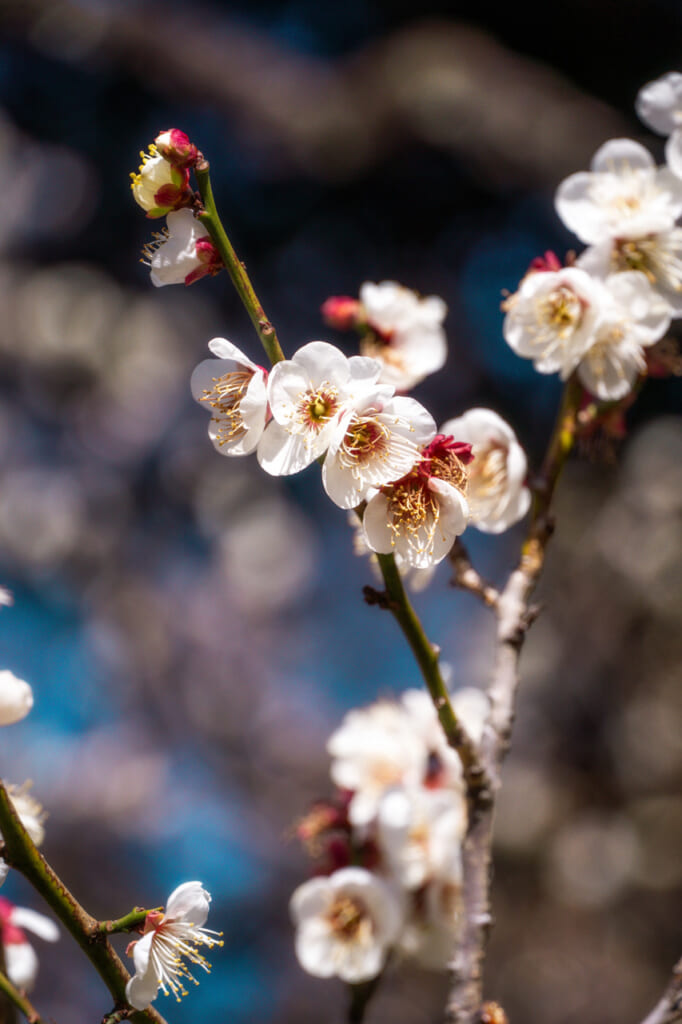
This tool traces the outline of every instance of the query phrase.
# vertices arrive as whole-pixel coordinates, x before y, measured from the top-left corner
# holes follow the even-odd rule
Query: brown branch
[[[497,605],[499,594],[497,590],[483,579],[471,563],[467,550],[459,537],[455,541],[449,556],[453,569],[452,585],[469,592],[480,598],[486,606],[493,608]]]
[[[682,959],[680,959],[673,969],[673,975],[666,991],[660,1001],[642,1022],[642,1024],[679,1024],[682,1020]]]
[[[493,823],[494,796],[500,785],[500,768],[509,747],[519,680],[519,658],[528,628],[538,612],[529,603],[543,567],[547,545],[553,531],[551,504],[558,479],[576,438],[581,387],[573,377],[567,384],[536,487],[532,515],[518,566],[511,574],[495,605],[497,622],[495,667],[488,691],[491,705],[489,717],[480,747],[482,765],[491,784],[490,798],[486,803],[470,799],[470,823],[463,849],[463,888],[464,920],[463,933],[450,965],[452,984],[446,1008],[446,1024],[479,1024],[482,1020],[483,990],[483,964],[491,920],[489,888]]]

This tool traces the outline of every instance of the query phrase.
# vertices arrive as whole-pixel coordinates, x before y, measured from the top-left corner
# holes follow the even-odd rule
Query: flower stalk
[[[201,222],[205,224],[229,274],[233,284],[251,320],[266,353],[272,365],[283,360],[284,356],[274,328],[256,295],[244,265],[238,258],[219,217],[212,191],[208,161],[202,159],[194,168],[204,209],[199,215]]]

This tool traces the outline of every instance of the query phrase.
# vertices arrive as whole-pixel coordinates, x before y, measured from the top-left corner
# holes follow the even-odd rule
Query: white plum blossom
[[[328,495],[340,508],[353,509],[366,498],[370,489],[379,487],[405,476],[420,458],[420,450],[435,436],[436,426],[431,414],[415,400],[407,397],[392,397],[392,389],[380,385],[365,395],[343,414],[331,439],[322,470],[323,485]]]
[[[491,409],[473,408],[459,417],[449,420],[441,427],[441,433],[452,435],[472,445],[473,460],[469,468],[467,495],[471,516],[471,524],[483,532],[496,533],[504,531],[524,516],[530,504],[530,491],[525,485],[527,462],[525,454],[509,424]]]
[[[447,555],[456,537],[464,531],[468,523],[469,509],[465,494],[471,447],[437,435],[423,451],[420,460],[409,474],[392,484],[382,488],[369,499],[363,517],[363,528],[366,542],[370,549],[380,554],[396,553],[408,565],[414,568],[426,568],[437,564]]]
[[[0,670],[0,726],[13,724],[23,719],[31,711],[34,702],[32,688],[26,681],[17,677],[9,670]]]
[[[643,273],[632,271],[612,275],[606,279],[605,286],[612,300],[604,309],[591,346],[578,366],[578,375],[583,385],[596,397],[605,401],[619,400],[631,391],[638,375],[646,372],[644,349],[659,341],[670,325],[670,307],[651,286]]]
[[[197,880],[180,884],[169,896],[164,913],[153,911],[147,915],[142,938],[130,944],[128,951],[134,958],[135,972],[126,985],[126,999],[131,1006],[139,1010],[145,1009],[156,997],[160,988],[166,996],[171,992],[177,999],[186,994],[184,985],[186,980],[197,983],[182,958],[208,972],[210,966],[197,947],[222,945],[217,933],[203,927],[207,918],[211,896]]]
[[[149,147],[149,152],[140,154],[142,162],[137,173],[131,173],[131,188],[134,199],[145,211],[148,218],[158,218],[185,205],[189,195],[189,169],[174,166],[159,153],[154,144]]]
[[[45,835],[44,823],[47,816],[41,805],[29,792],[32,783],[28,781],[19,787],[5,782],[5,787],[21,823],[28,833],[30,838],[36,846],[42,845]],[[9,869],[6,862],[0,857],[0,886],[6,879]],[[2,841],[2,835],[0,831],[0,841]]]
[[[447,356],[447,343],[442,324],[448,309],[443,300],[436,296],[421,297],[415,292],[392,281],[377,283],[365,282],[360,289],[360,299],[371,331],[361,341],[361,352],[381,360],[383,366],[381,380],[402,391],[410,389],[425,377],[443,367]]]
[[[503,332],[506,341],[517,355],[533,360],[535,368],[542,373],[560,372],[563,380],[569,376],[591,344],[594,331],[605,298],[600,282],[596,281],[583,269],[570,267],[555,271],[531,271],[522,281],[518,291],[507,300]]]
[[[639,91],[636,101],[636,109],[641,120],[657,133],[669,137],[666,147],[666,158],[668,165],[677,176],[682,176],[682,75],[678,72],[670,72],[647,84]]]
[[[327,877],[314,878],[302,884],[293,893],[290,904],[291,915],[296,928],[295,950],[300,964],[309,974],[324,978],[335,976],[350,984],[357,984],[377,976],[383,968],[389,951],[398,938],[403,922],[404,908],[400,897],[385,881],[364,868],[348,867],[337,871]]]
[[[261,466],[272,475],[288,475],[301,471],[326,452],[343,415],[366,390],[376,383],[381,367],[377,360],[356,356],[348,358],[336,347],[322,341],[314,341],[300,348],[291,359],[279,362],[271,370],[268,381],[268,397],[272,416],[258,449],[258,459]]]
[[[644,274],[651,285],[670,306],[672,317],[682,317],[682,228],[674,227],[669,230],[650,234],[634,239],[610,239],[588,248],[577,258],[576,265],[593,276],[604,279],[613,273],[628,271],[639,271]]]
[[[410,789],[397,787],[387,792],[382,799],[378,811],[378,835],[380,849],[392,875],[406,890],[416,890],[435,879],[458,884],[461,880],[461,844],[467,829],[467,806],[464,792],[445,788],[430,789],[423,787]]]
[[[26,929],[45,941],[54,942],[59,938],[59,929],[51,919],[33,910],[16,906],[4,898],[0,897],[0,929],[6,973],[13,985],[19,990],[30,991],[34,984],[38,969],[38,957],[26,936]]]
[[[191,389],[194,398],[211,412],[209,435],[215,447],[221,454],[234,456],[249,454],[255,450],[262,438],[266,423],[268,406],[266,384],[268,375],[266,370],[254,363],[232,343],[223,338],[214,338],[209,344],[209,349],[218,358],[202,361],[194,371],[191,380]]]
[[[205,276],[212,276],[219,272],[223,265],[220,255],[203,225],[194,215],[192,210],[186,208],[168,213],[167,227],[163,233],[157,233],[154,240],[146,245],[143,250],[144,261],[150,266],[151,280],[155,287],[177,284],[189,285]]]
[[[593,158],[590,172],[579,172],[570,176],[562,182],[556,193],[555,206],[562,221],[586,244],[593,244],[612,239],[633,239],[670,230],[682,211],[682,181],[667,168],[657,168],[650,153],[638,143],[629,139],[613,139],[602,145]]]
[[[349,821],[357,828],[365,827],[375,818],[380,801],[387,789],[397,785],[412,787],[420,785],[426,774],[428,752],[424,743],[412,727],[403,709],[396,702],[381,701],[362,709],[354,709],[347,713],[341,725],[328,739],[327,750],[332,759],[331,776],[336,785],[354,792],[348,810]]]

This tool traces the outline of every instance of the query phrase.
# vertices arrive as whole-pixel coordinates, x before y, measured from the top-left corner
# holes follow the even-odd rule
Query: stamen
[[[212,418],[217,427],[216,440],[220,446],[244,435],[246,430],[240,411],[240,403],[254,374],[254,370],[244,369],[231,372],[217,378],[213,378],[213,388],[205,389],[200,401],[206,402],[214,408],[218,414]]]

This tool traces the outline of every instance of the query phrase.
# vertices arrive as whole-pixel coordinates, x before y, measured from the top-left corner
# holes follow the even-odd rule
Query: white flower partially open
[[[13,724],[23,719],[31,710],[34,702],[32,688],[27,682],[17,677],[9,670],[0,670],[0,726]]]
[[[209,426],[209,435],[215,447],[221,454],[234,456],[248,454],[255,450],[261,440],[265,427],[268,407],[266,386],[267,376],[266,370],[254,363],[232,343],[222,338],[215,338],[209,344],[209,348],[218,359],[206,360],[197,366],[191,378],[191,390],[195,400],[209,408],[211,415]]]
[[[578,268],[565,268],[558,271],[537,271],[527,274],[516,293],[507,300],[507,312],[503,325],[504,339],[518,355],[533,360],[535,368],[542,373],[553,373],[559,371],[564,379],[571,373],[589,347],[604,298],[600,282],[594,281],[586,271]]]
[[[197,880],[181,884],[169,896],[164,913],[151,912],[147,916],[144,936],[131,944],[136,972],[126,985],[126,999],[133,1008],[140,1010],[145,1009],[155,999],[159,989],[167,996],[170,991],[177,999],[186,994],[184,985],[186,980],[197,983],[182,958],[208,972],[210,966],[198,949],[202,944],[207,946],[222,945],[219,934],[203,927],[208,915],[210,895]]]
[[[30,838],[36,846],[41,846],[45,836],[44,823],[47,816],[41,804],[29,793],[32,783],[28,781],[19,787],[5,782],[5,786],[14,808],[22,824],[28,833]],[[0,886],[5,882],[9,868],[5,861],[0,857]],[[0,842],[3,835],[0,831]]]
[[[469,468],[467,493],[472,525],[484,532],[497,533],[504,531],[524,516],[530,504],[530,491],[525,485],[527,470],[526,456],[509,424],[493,411],[475,407],[461,416],[447,421],[441,428],[442,433],[452,435],[472,445],[473,460]]]
[[[682,74],[672,71],[647,84],[639,91],[636,102],[636,109],[639,116],[647,125],[660,135],[670,136],[666,148],[666,158],[670,168],[678,177],[682,175]]]
[[[165,233],[158,233],[154,241],[144,246],[143,255],[150,268],[151,281],[155,287],[177,284],[190,285],[202,277],[215,275],[222,267],[222,260],[204,226],[194,215],[192,210],[186,208],[168,213],[166,220],[167,226]]]
[[[630,392],[639,374],[646,372],[644,349],[660,340],[670,325],[670,307],[652,287],[644,274],[633,271],[612,275],[604,282],[612,300],[604,310],[595,335],[594,342],[579,364],[578,375],[584,386],[599,399],[606,401],[619,400]]]
[[[436,789],[396,787],[385,794],[379,806],[378,819],[378,835],[380,849],[393,876],[406,890],[415,890],[434,880],[457,883],[461,882],[461,844],[467,829],[467,811],[466,798],[463,791],[445,788]]]
[[[464,793],[462,766],[458,754],[448,743],[431,698],[424,690],[409,689],[402,694],[401,702],[410,720],[409,728],[417,734],[428,750],[428,783],[430,787],[450,787]],[[450,701],[459,721],[472,741],[476,744],[480,742],[489,710],[489,700],[484,691],[471,687],[463,687],[450,695]]]
[[[189,170],[178,168],[161,156],[155,145],[150,145],[148,153],[141,152],[141,162],[138,172],[131,174],[131,189],[135,200],[151,219],[163,216],[182,205],[185,201],[188,192]]]
[[[271,475],[290,475],[305,468],[326,451],[344,414],[367,389],[376,383],[381,367],[379,361],[356,356],[347,358],[339,349],[323,341],[314,341],[300,348],[291,359],[278,362],[269,374],[268,397],[273,418],[268,425],[258,450],[258,459],[261,466]]]
[[[341,508],[354,508],[366,498],[369,490],[399,479],[409,472],[420,457],[420,449],[432,439],[436,431],[434,420],[425,408],[413,399],[405,397],[392,397],[388,388],[380,386],[367,394],[342,416],[329,445],[322,472],[323,485],[330,498]]]
[[[399,941],[399,952],[414,959],[423,967],[433,970],[445,970],[450,962],[464,923],[460,884],[449,882],[432,882],[426,887],[423,896],[413,908]]]
[[[325,978],[337,976],[347,983],[357,984],[377,976],[384,966],[390,947],[395,944],[403,923],[404,908],[398,896],[382,879],[362,868],[350,867],[334,872],[331,876],[311,879],[297,888],[291,897],[290,910],[296,929],[295,950],[300,964],[309,974]]]
[[[374,330],[374,336],[369,336],[361,342],[361,351],[380,360],[383,366],[380,380],[402,391],[408,390],[429,374],[439,370],[445,362],[447,355],[447,344],[442,324],[448,309],[443,300],[437,296],[421,297],[415,292],[392,281],[377,283],[365,282],[360,289],[360,297],[369,326]]]
[[[359,828],[369,825],[376,815],[380,801],[387,789],[396,785],[417,786],[421,784],[426,774],[428,752],[425,745],[412,727],[404,709],[394,702],[377,702],[366,708],[353,710],[347,713],[341,725],[329,738],[326,748],[333,760],[329,771],[336,786],[353,791],[348,813],[351,824]]]
[[[579,172],[570,176],[562,182],[557,191],[555,201],[557,213],[568,228],[588,245],[615,238],[629,239],[670,230],[682,211],[682,181],[667,168],[657,168],[650,153],[638,143],[629,139],[613,139],[605,143],[594,156],[590,172]]]

